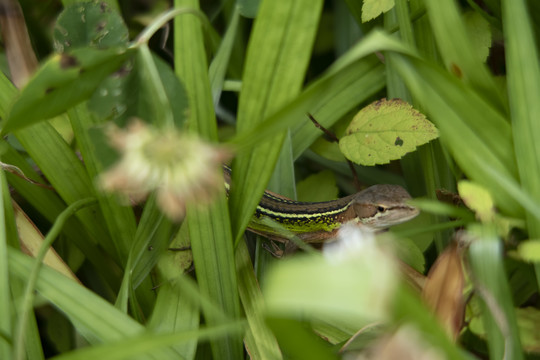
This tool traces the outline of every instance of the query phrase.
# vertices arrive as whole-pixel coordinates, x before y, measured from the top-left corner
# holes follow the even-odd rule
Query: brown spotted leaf
[[[424,144],[438,137],[438,132],[434,125],[422,114],[416,110],[412,106],[400,99],[394,99],[390,100],[382,99],[367,106],[356,115],[347,129],[346,134],[339,142],[340,149],[349,160],[362,165],[370,165],[383,164],[402,157],[407,153],[415,150],[417,146]]]

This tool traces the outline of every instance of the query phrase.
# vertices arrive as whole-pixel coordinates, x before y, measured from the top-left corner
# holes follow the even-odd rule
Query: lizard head
[[[351,205],[356,215],[359,222],[373,229],[384,229],[407,221],[415,217],[419,214],[419,210],[406,202],[411,199],[410,195],[403,187],[396,185],[374,185],[358,193],[354,198]]]

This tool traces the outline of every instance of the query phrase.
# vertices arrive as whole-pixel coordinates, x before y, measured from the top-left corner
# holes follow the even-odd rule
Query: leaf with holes
[[[346,134],[339,142],[340,149],[349,160],[362,165],[370,165],[383,164],[402,157],[407,153],[413,151],[418,147],[438,137],[438,131],[432,123],[426,119],[424,115],[414,109],[407,103],[399,99],[388,100],[382,99],[367,106],[356,115],[347,129]]]
[[[87,46],[102,49],[119,46],[127,46],[129,35],[128,30],[120,14],[113,9],[105,2],[93,1],[95,2],[74,3],[66,7],[59,16],[53,31],[54,45],[57,52],[64,52],[70,49],[78,48]]]

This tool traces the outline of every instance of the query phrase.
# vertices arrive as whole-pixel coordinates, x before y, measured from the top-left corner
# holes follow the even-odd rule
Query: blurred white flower
[[[220,187],[224,187],[222,163],[230,158],[230,152],[222,148],[217,147],[203,141],[194,134],[185,133],[172,129],[165,130],[153,128],[139,120],[135,120],[125,129],[113,127],[109,130],[108,135],[110,142],[121,154],[120,161],[100,176],[99,181],[102,189],[109,192],[116,192],[136,202],[144,200],[150,192],[156,191],[158,207],[172,220],[180,220],[184,217],[186,204],[207,204]]]
[[[368,252],[378,251],[375,242],[375,235],[373,231],[366,227],[360,227],[350,224],[345,224],[339,229],[336,241],[325,244],[323,251],[324,256],[330,261],[335,262],[339,262],[351,258],[356,258],[361,254],[365,254]]]

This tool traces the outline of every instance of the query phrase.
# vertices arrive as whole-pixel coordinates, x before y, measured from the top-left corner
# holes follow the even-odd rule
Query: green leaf
[[[337,199],[338,195],[338,190],[334,173],[328,169],[323,171],[309,176],[297,184],[297,197],[299,201],[311,201],[313,202]]]
[[[468,207],[476,212],[476,214],[482,222],[487,222],[492,221],[495,215],[493,200],[489,192],[483,187],[475,183],[468,181],[460,181],[458,184],[458,188],[460,196]]]
[[[84,47],[88,46],[100,48],[112,47],[122,45],[126,45],[128,40],[128,30],[121,16],[104,2],[100,1],[72,4],[66,7],[59,16],[53,32],[54,46],[57,52],[63,52],[70,48]]]
[[[530,262],[540,263],[540,240],[530,240],[526,241],[523,241],[518,245],[517,250],[518,254],[520,255],[523,260]]]
[[[268,311],[273,316],[300,317],[312,317],[332,319],[354,320],[361,325],[367,320],[376,321],[387,319],[397,286],[397,275],[392,260],[367,239],[359,239],[355,234],[346,240],[359,245],[358,249],[346,249],[344,244],[340,244],[326,257],[316,254],[309,256],[300,256],[278,263],[266,277],[264,292]],[[373,297],[374,292],[377,296]]]
[[[349,160],[364,165],[386,164],[391,160],[399,159],[407,153],[415,150],[419,146],[437,138],[438,132],[434,125],[427,120],[424,115],[413,109],[411,105],[399,99],[389,100],[383,99],[369,105],[360,111],[353,119],[347,130],[346,135],[339,140],[340,149]]]
[[[370,20],[375,18],[384,12],[388,11],[394,7],[394,0],[364,0],[362,8],[362,22],[366,22]]]
[[[188,116],[189,102],[185,87],[166,62],[153,53],[151,58],[159,75],[155,79],[150,75],[140,54],[134,60],[134,61],[120,71],[105,79],[91,97],[88,106],[100,119],[112,119],[120,126],[124,126],[131,118],[136,117],[148,122],[155,121],[159,108],[168,107],[172,112],[173,120],[176,127],[181,128]],[[161,105],[156,93],[154,81],[160,81],[166,96],[165,106]]]
[[[52,55],[34,75],[22,90],[20,95],[11,108],[6,121],[2,130],[3,134],[61,114],[70,108],[90,97],[93,92],[106,77],[115,71],[124,63],[132,52],[123,48],[113,48],[106,50],[98,50],[90,48],[80,48],[69,53]]]
[[[520,339],[523,345],[523,349],[527,352],[537,353],[536,354],[540,353],[540,312],[538,309],[531,307],[527,307],[525,308],[520,308],[516,309],[517,320],[520,332]]]

